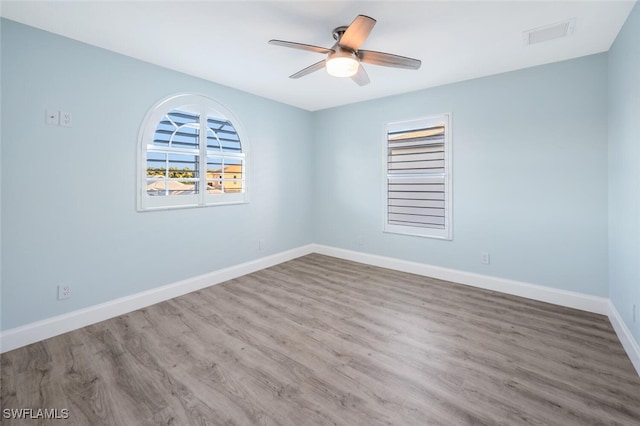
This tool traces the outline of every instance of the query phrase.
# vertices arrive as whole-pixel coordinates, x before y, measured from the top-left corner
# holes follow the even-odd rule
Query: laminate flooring
[[[0,420],[3,425],[47,424],[82,425],[519,425],[640,425],[640,380],[606,317],[489,291],[313,254],[2,354],[2,409],[69,409],[67,420]]]

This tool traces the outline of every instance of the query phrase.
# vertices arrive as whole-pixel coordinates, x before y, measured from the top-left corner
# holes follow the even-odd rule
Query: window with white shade
[[[384,230],[388,232],[452,240],[451,183],[451,114],[444,114],[410,121],[391,123],[386,126],[385,143],[385,185],[386,189]]]
[[[138,210],[146,210],[242,203],[247,201],[247,143],[238,120],[229,110],[212,99],[201,95],[186,94],[173,96],[162,100],[149,111],[141,129],[139,141],[138,182]]]

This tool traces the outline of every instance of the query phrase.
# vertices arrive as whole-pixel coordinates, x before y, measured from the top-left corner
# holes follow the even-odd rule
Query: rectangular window
[[[451,113],[410,121],[391,123],[386,126],[385,149],[386,189],[384,230],[387,232],[452,240],[451,211],[451,132],[450,123]]]

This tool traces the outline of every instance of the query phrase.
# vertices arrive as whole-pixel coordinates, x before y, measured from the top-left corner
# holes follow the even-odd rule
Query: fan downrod
[[[335,40],[339,42],[345,32],[348,28],[348,26],[340,26],[338,27],[337,27],[333,30],[332,35]]]

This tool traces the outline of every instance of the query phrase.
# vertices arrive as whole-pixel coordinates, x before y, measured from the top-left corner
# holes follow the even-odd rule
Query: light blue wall
[[[310,243],[310,158],[311,113],[83,44],[2,19],[2,307],[3,330],[145,290]],[[250,139],[250,204],[167,211],[137,213],[135,199],[137,134],[147,110],[159,99],[178,92],[196,92],[209,95],[231,109],[240,119]],[[45,111],[48,107],[73,113],[73,128],[45,126]],[[58,283],[71,283],[73,298],[62,301],[55,300]],[[266,249],[258,251],[258,239],[266,239]]]
[[[608,297],[607,179],[607,54],[602,54],[378,100],[311,113],[105,51],[9,21],[2,20],[2,194],[2,326],[4,330],[313,242]],[[135,159],[138,130],[148,108],[165,95],[190,91],[208,94],[230,108],[241,119],[251,141],[251,202],[245,205],[144,213],[135,212]],[[444,112],[453,112],[454,241],[444,241],[382,233],[383,195],[383,124],[388,122]],[[73,112],[73,128],[45,126],[44,117],[47,107]],[[73,285],[73,298],[57,302],[56,285],[63,282]],[[480,251],[491,252],[491,265],[480,265]],[[266,250],[258,251],[258,238],[267,240]]]
[[[636,4],[609,52],[609,203],[610,298],[637,342],[640,342],[640,4]],[[636,304],[636,322],[633,323],[632,306]]]
[[[608,296],[607,202],[607,55],[600,54],[572,60],[318,112],[315,116],[314,159],[314,240],[321,244],[516,280],[604,297]],[[383,123],[447,112],[453,113],[453,242],[383,233]],[[482,265],[479,258],[482,251],[491,253],[491,265]]]

